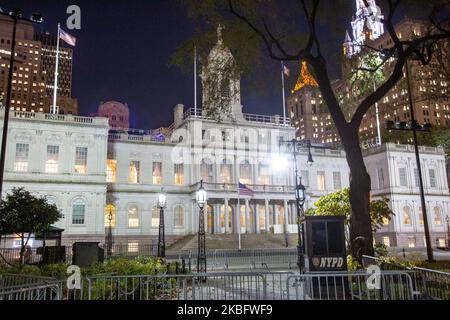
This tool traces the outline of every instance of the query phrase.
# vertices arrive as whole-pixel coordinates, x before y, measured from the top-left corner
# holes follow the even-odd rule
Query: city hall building
[[[111,223],[115,243],[127,245],[132,250],[157,238],[159,222],[158,194],[162,191],[168,196],[165,214],[166,235],[169,242],[198,231],[199,208],[194,198],[202,180],[208,194],[208,204],[205,209],[205,223],[208,234],[220,234],[297,233],[294,185],[294,155],[279,141],[295,139],[295,131],[289,120],[276,116],[247,114],[242,112],[239,77],[226,77],[226,69],[234,64],[232,53],[223,45],[220,28],[218,42],[211,51],[201,76],[203,84],[203,109],[185,109],[183,105],[174,106],[174,123],[168,128],[152,130],[111,129],[107,118],[25,112],[12,110],[8,138],[4,188],[6,194],[16,187],[23,187],[57,205],[65,217],[54,226],[64,229],[63,240],[66,245],[78,241],[105,241],[105,235]],[[377,235],[377,241],[393,246],[423,246],[419,210],[419,192],[415,184],[413,154],[409,146],[388,145],[366,152],[368,170],[372,177],[374,196],[388,196],[396,215]],[[315,202],[321,197],[349,186],[350,176],[344,151],[313,147],[311,151],[315,163],[307,165],[308,149],[300,150],[297,160],[298,173],[307,189],[305,209],[313,207]],[[440,245],[446,234],[445,219],[450,209],[450,200],[445,172],[445,158],[442,149],[427,148],[421,153],[428,183],[426,190],[433,241]],[[254,191],[254,197],[239,196],[238,189],[239,181]],[[0,120],[2,123],[4,110],[0,110]]]

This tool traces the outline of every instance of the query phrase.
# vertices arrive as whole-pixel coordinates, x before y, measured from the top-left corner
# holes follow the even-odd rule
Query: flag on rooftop
[[[76,46],[76,38],[73,36],[64,31],[61,27],[59,33],[60,40],[61,39],[69,45],[74,46]]]

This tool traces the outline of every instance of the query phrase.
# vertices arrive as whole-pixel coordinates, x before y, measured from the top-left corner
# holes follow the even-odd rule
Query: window
[[[82,174],[86,174],[87,172],[87,160],[88,148],[84,147],[78,147],[76,148],[75,165],[75,173]]]
[[[384,226],[389,226],[390,222],[391,221],[387,218],[385,216],[382,220],[383,227]]]
[[[270,185],[270,166],[262,163],[260,163],[259,166],[258,179],[258,183],[262,185]]]
[[[75,225],[84,225],[85,223],[85,204],[83,200],[81,199],[79,199],[75,201],[73,205],[72,224]]]
[[[434,210],[434,222],[435,226],[442,226],[442,222],[441,209],[439,207],[435,207]]]
[[[407,206],[403,208],[403,224],[409,226],[413,225],[412,224],[411,213],[411,211],[410,207]]]
[[[446,248],[446,239],[444,238],[437,238],[437,244],[439,248]]]
[[[406,168],[399,168],[399,177],[400,181],[399,179],[400,185],[402,187],[407,187],[407,183]]]
[[[179,205],[175,207],[174,212],[174,227],[177,228],[184,228],[184,208],[180,205]]]
[[[240,168],[240,182],[247,185],[251,185],[253,183],[252,174],[252,167],[247,160],[246,162],[241,163]]]
[[[138,184],[140,180],[140,162],[138,161],[130,161],[130,168],[129,183],[132,184]]]
[[[174,181],[175,185],[184,185],[184,165],[182,164],[175,164],[174,167]]]
[[[105,228],[108,228],[110,225],[111,223],[111,227],[114,228],[116,227],[116,210],[115,206],[111,205],[109,205],[105,207]]]
[[[219,183],[231,183],[232,181],[232,166],[230,163],[229,165],[225,159],[221,165],[220,170]]]
[[[107,160],[107,183],[116,183],[117,175],[117,161],[115,160]]]
[[[390,238],[388,237],[383,237],[383,243],[386,247],[390,247]]]
[[[430,186],[431,188],[435,188],[437,187],[436,178],[436,173],[435,169],[431,169],[429,170]]]
[[[419,171],[416,167],[414,170],[415,188],[416,187],[420,187],[420,182]]]
[[[162,162],[153,162],[153,172],[152,170],[153,184],[156,185],[162,185],[163,181],[162,174]]]
[[[160,209],[155,206],[152,210],[152,227],[155,228],[159,227],[160,213]]]
[[[411,248],[415,248],[416,246],[416,240],[414,236],[410,236],[409,238],[408,236],[408,247]]]
[[[16,145],[15,166],[14,171],[19,172],[27,172],[28,170],[28,165],[29,145],[27,144],[16,144]]]
[[[137,242],[129,242],[128,245],[128,252],[131,253],[139,253],[139,243]]]
[[[140,224],[139,217],[139,211],[137,207],[135,205],[128,210],[128,227],[131,228],[139,228]]]
[[[47,146],[47,158],[45,170],[46,173],[58,173],[59,169],[59,146]]]
[[[301,175],[302,183],[305,187],[309,187],[310,186],[309,177],[309,172],[306,170],[302,171],[301,170]]]
[[[337,190],[341,190],[342,186],[341,185],[341,173],[339,172],[333,172],[333,182],[334,190],[339,191]]]
[[[323,171],[318,171],[317,174],[317,187],[319,191],[325,191],[325,172]]]
[[[204,182],[208,183],[212,183],[213,181],[213,166],[209,161],[204,159],[201,164],[200,167],[200,172],[201,178]]]
[[[423,214],[422,207],[419,207],[418,211],[419,217],[419,225],[422,225],[423,227],[424,223],[424,218]]]
[[[378,168],[377,170],[378,180],[378,185],[379,189],[381,189],[385,187],[384,175],[383,170],[382,168]]]

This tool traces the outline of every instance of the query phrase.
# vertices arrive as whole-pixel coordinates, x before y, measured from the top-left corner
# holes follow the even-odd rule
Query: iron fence
[[[297,261],[297,249],[245,249],[243,250],[221,250],[207,251],[207,266],[208,270],[226,270],[242,268],[260,269],[264,269],[268,270],[272,268],[287,268],[292,269],[296,267]],[[176,255],[168,256],[169,259],[177,259],[182,261],[184,260],[194,271],[196,267],[197,255],[191,251],[185,251]]]
[[[419,299],[444,300],[450,300],[450,273],[416,267],[408,267],[386,261],[379,258],[367,256],[363,256],[363,264],[365,268],[371,264],[379,266],[383,270],[402,270],[407,272],[411,276],[413,283],[413,287],[416,292],[420,293]]]
[[[312,273],[290,276],[288,280],[288,300],[414,300],[415,298],[412,281],[411,277],[406,272],[392,271],[384,271],[371,280],[372,275],[368,275],[363,272],[359,272],[351,273],[347,272],[327,273]],[[373,284],[373,287],[369,286]]]

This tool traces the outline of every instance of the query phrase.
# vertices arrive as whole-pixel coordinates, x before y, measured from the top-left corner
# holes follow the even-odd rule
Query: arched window
[[[419,215],[419,223],[422,227],[424,224],[424,219],[423,214],[422,207],[419,207],[418,213]]]
[[[139,217],[139,211],[137,207],[135,206],[133,206],[129,208],[128,213],[128,227],[131,228],[139,228],[140,224]]]
[[[240,166],[240,182],[244,184],[251,184],[253,183],[252,174],[252,167],[248,161],[244,161]]]
[[[86,207],[85,203],[83,199],[76,199],[73,204],[72,219],[72,224],[75,225],[84,225],[85,223],[85,211]]]
[[[183,206],[179,205],[177,205],[174,210],[174,228],[184,228],[184,210]]]
[[[219,182],[222,183],[232,183],[233,178],[232,171],[232,166],[233,165],[229,164],[225,159],[221,165],[220,170]]]
[[[110,204],[111,205],[106,206],[105,209],[105,228],[110,227],[115,228],[116,226],[116,210],[115,206]]]
[[[262,185],[270,185],[270,166],[266,164],[262,163],[260,163],[259,166],[259,170],[258,174],[259,178],[258,179],[258,183]]]
[[[228,99],[231,97],[230,86],[230,80],[228,79],[223,79],[220,84],[220,89],[221,97],[227,99]]]
[[[435,226],[442,226],[442,222],[441,209],[439,207],[435,207],[434,210],[434,222]]]
[[[159,223],[160,221],[159,217],[160,213],[160,209],[156,206],[152,208],[152,227],[155,228],[159,227]]]
[[[203,159],[201,164],[200,167],[200,171],[201,179],[206,183],[212,183],[213,181],[213,166],[208,159]]]
[[[403,224],[409,226],[413,225],[412,224],[411,213],[410,207],[406,206],[403,209]]]

